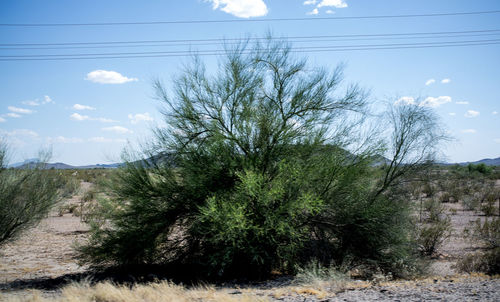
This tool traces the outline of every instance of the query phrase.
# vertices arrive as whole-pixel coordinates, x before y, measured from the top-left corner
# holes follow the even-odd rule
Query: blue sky
[[[52,161],[78,165],[119,161],[120,153],[128,142],[134,144],[151,140],[151,127],[161,122],[160,105],[153,97],[152,81],[158,77],[168,83],[180,71],[182,64],[189,61],[189,57],[165,57],[106,59],[12,61],[6,56],[118,53],[220,49],[217,45],[204,46],[182,43],[170,47],[162,43],[138,44],[127,48],[120,44],[98,44],[23,46],[11,44],[27,44],[186,40],[263,36],[268,32],[284,37],[362,35],[480,31],[475,34],[470,33],[419,38],[371,36],[363,40],[346,38],[293,43],[295,47],[389,44],[484,40],[493,41],[500,39],[500,32],[484,32],[484,30],[500,30],[500,14],[484,14],[431,17],[365,19],[337,19],[306,21],[158,24],[150,25],[74,26],[0,26],[0,135],[9,141],[12,162],[34,157],[40,148],[51,146],[53,151]],[[312,64],[334,68],[339,63],[346,63],[346,79],[371,91],[370,98],[379,102],[401,100],[434,107],[455,140],[443,150],[450,162],[469,161],[500,156],[500,54],[500,43],[462,47],[389,49],[302,53]],[[202,20],[261,20],[283,18],[307,18],[423,14],[500,10],[500,1],[443,1],[362,0],[213,0],[83,1],[49,0],[42,1],[6,0],[0,2],[0,24],[91,23]],[[215,57],[203,57],[209,68],[216,68]]]

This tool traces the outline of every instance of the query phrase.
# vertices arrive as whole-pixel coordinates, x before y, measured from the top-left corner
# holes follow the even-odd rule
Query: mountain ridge
[[[45,168],[48,169],[112,169],[117,168],[125,164],[123,163],[101,164],[85,165],[75,166],[67,164],[60,162],[54,163],[47,163]],[[495,158],[487,158],[476,161],[470,162],[448,163],[439,163],[445,165],[457,165],[479,164],[483,163],[488,166],[500,166],[500,157]],[[22,162],[14,163],[7,166],[9,168],[26,168],[33,164],[38,164],[39,160],[35,158],[33,159],[29,159]],[[377,161],[383,162],[383,159],[377,159]]]

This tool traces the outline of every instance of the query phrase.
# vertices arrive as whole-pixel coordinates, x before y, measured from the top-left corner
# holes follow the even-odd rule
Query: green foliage
[[[196,59],[174,83],[174,98],[170,97],[161,82],[155,83],[159,98],[167,104],[164,113],[168,127],[155,130],[157,141],[143,154],[144,160],[126,154],[127,164],[111,177],[109,199],[101,199],[93,221],[90,241],[80,248],[82,259],[95,265],[172,264],[195,266],[199,275],[219,277],[245,276],[262,278],[274,270],[291,273],[298,267],[316,259],[321,263],[338,265],[351,258],[351,265],[368,264],[390,272],[411,266],[415,260],[415,245],[411,239],[412,229],[407,195],[401,195],[401,179],[412,172],[425,169],[440,138],[435,116],[428,108],[417,106],[402,106],[391,109],[386,118],[391,131],[390,138],[363,136],[368,107],[365,93],[355,85],[347,86],[345,93],[339,93],[342,76],[340,67],[332,72],[310,68],[305,61],[293,59],[288,45],[270,40],[251,51],[244,45],[228,51],[227,57],[222,60],[218,73],[208,74],[202,62]],[[390,155],[390,163],[377,167],[377,156],[386,151]]]
[[[295,279],[296,282],[300,284],[312,284],[323,281],[329,281],[327,282],[338,281],[344,281],[350,279],[345,271],[345,268],[339,267],[329,266],[325,266],[315,260],[313,260],[301,267],[298,267]]]
[[[31,167],[28,169],[5,169],[6,144],[0,140],[0,245],[5,243],[10,240],[14,239],[23,231],[36,224],[47,215],[49,211],[57,202],[60,196],[59,189],[64,186],[64,182],[54,171],[44,170],[42,164]]]
[[[472,223],[472,227],[465,230],[465,236],[471,240],[479,242],[483,244],[485,248],[485,251],[469,255],[460,261],[459,261],[457,265],[462,271],[471,272],[475,271],[484,272],[491,274],[500,274],[500,220],[497,216],[496,218],[486,219],[483,222],[479,219]]]
[[[421,253],[426,256],[432,256],[443,242],[451,235],[451,222],[449,217],[442,217],[437,220],[431,221],[420,226],[418,231],[417,240],[419,247]]]
[[[484,163],[476,164],[476,165],[471,163],[467,165],[467,169],[469,173],[473,173],[476,172],[485,175],[491,174],[492,170],[492,168],[488,166],[487,167]]]
[[[469,211],[473,211],[478,209],[480,205],[480,200],[474,196],[471,196],[467,195],[462,198],[462,204],[465,210]]]

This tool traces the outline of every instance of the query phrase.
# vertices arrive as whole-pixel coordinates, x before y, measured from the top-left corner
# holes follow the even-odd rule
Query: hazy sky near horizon
[[[169,89],[171,81],[190,60],[189,56],[177,56],[179,52],[217,50],[223,47],[205,39],[229,39],[264,36],[269,32],[278,37],[289,37],[290,41],[312,65],[333,68],[340,63],[345,63],[346,82],[356,83],[370,91],[370,99],[379,102],[410,102],[434,108],[451,134],[456,140],[445,147],[444,152],[449,162],[472,161],[500,156],[500,13],[380,18],[347,18],[365,16],[391,16],[494,11],[500,11],[500,1],[408,0],[197,0],[173,1],[91,0],[83,1],[49,0],[40,1],[6,0],[0,2],[0,135],[8,141],[11,153],[10,162],[16,162],[35,157],[40,148],[52,147],[53,161],[76,165],[117,162],[123,149],[128,143],[135,145],[149,141],[152,137],[151,128],[162,123],[161,104],[154,98],[153,79],[161,78]],[[214,21],[286,19],[291,18],[324,18],[316,20],[301,20],[250,22],[187,22],[136,24],[143,22],[208,20]],[[201,56],[211,70],[216,68],[216,56]],[[101,23],[137,23],[105,25]],[[316,52],[306,47],[318,47]]]

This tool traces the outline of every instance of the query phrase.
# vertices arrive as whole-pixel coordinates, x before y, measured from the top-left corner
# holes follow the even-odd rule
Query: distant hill
[[[35,164],[39,162],[39,159],[37,158],[33,158],[31,159],[26,159],[25,161],[21,162],[14,163],[7,166],[9,168],[17,168],[26,165],[32,164],[36,163]]]
[[[488,166],[500,166],[500,157],[496,157],[498,158],[490,159],[483,159],[473,162],[468,162],[458,163],[461,165],[475,164],[479,164],[483,163]]]
[[[55,163],[49,163],[45,164],[45,169],[109,169],[116,168],[122,165],[122,163],[104,164],[87,165],[81,166],[74,166],[59,162]],[[15,163],[7,166],[10,168],[19,168],[17,169],[29,168],[34,165],[39,164],[39,159],[28,159],[23,162]]]
[[[50,163],[46,164],[46,169],[112,169],[117,168],[124,165],[124,163],[102,164],[89,165],[79,166],[74,166],[63,163],[57,162],[59,163]],[[459,164],[457,165],[479,164],[483,163],[488,166],[500,166],[500,157],[492,159],[483,159],[476,161],[472,162],[450,163],[440,163],[443,165],[452,165]],[[34,164],[38,164],[39,160],[35,158],[31,159],[28,159],[23,162],[15,163],[7,166],[10,168],[28,168]],[[378,155],[373,158],[374,162],[374,166],[377,166],[389,163],[390,161],[386,158],[380,155]],[[144,160],[143,161],[149,163],[153,160],[165,160],[169,158],[169,155],[164,154],[160,154]],[[140,160],[136,162],[141,162]]]

